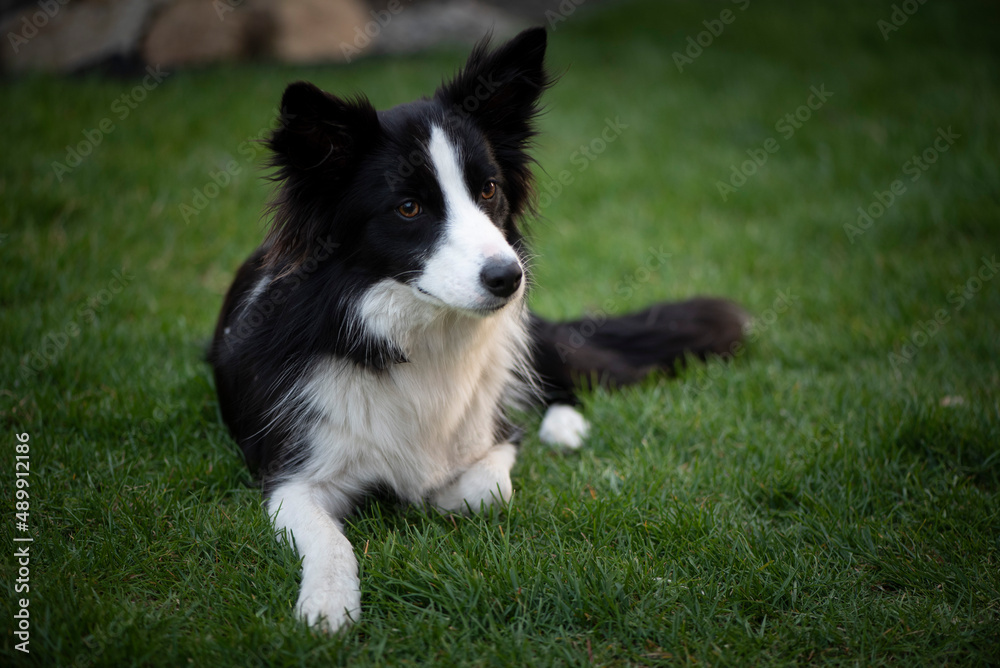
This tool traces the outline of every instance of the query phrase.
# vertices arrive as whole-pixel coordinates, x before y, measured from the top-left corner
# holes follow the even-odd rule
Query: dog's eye
[[[409,219],[416,217],[422,210],[420,204],[413,200],[407,200],[396,208],[397,213],[403,217]]]
[[[490,179],[485,183],[481,192],[481,196],[485,199],[489,200],[495,196],[497,188],[497,184],[494,180]]]

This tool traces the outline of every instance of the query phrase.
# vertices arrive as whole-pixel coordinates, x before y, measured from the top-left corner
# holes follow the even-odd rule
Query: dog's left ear
[[[437,96],[459,115],[474,118],[483,129],[512,133],[523,130],[522,124],[536,114],[538,98],[550,83],[544,69],[544,58],[547,42],[546,29],[539,27],[526,30],[491,52],[489,38],[482,40],[474,49],[465,66],[453,79],[438,90]]]
[[[552,82],[543,65],[548,38],[544,28],[539,27],[526,30],[490,52],[488,37],[476,46],[463,69],[437,91],[436,98],[457,115],[472,120],[487,137],[508,180],[520,181],[525,201],[530,187],[529,159],[526,150],[535,134],[534,121],[538,114],[540,96]],[[527,202],[515,200],[511,202],[515,212],[520,213]]]

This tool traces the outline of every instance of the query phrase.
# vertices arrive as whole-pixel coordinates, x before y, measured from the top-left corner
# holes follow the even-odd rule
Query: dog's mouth
[[[483,299],[481,304],[459,305],[448,302],[429,291],[419,285],[412,285],[417,294],[427,301],[450,310],[462,312],[483,317],[491,315],[501,310],[517,298],[517,293],[505,298],[491,296]]]

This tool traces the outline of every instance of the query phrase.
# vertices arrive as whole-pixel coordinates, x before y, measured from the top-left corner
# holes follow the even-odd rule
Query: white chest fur
[[[493,429],[498,408],[517,389],[519,368],[526,362],[527,340],[522,302],[512,303],[498,313],[485,317],[452,313],[414,297],[412,289],[393,281],[385,281],[369,291],[361,308],[363,326],[372,333],[388,338],[404,350],[409,361],[379,372],[362,369],[352,363],[334,359],[319,364],[299,394],[313,414],[322,417],[311,427],[305,477],[312,482],[330,485],[348,494],[376,483],[387,483],[403,498],[416,502],[458,475],[494,445]]]

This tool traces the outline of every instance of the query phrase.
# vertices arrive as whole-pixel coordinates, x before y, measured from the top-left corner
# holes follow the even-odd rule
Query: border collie
[[[655,368],[670,371],[687,356],[725,355],[741,337],[745,318],[738,306],[723,300],[697,299],[612,319],[550,323],[528,312],[526,305],[528,253],[519,225],[532,213],[531,147],[540,96],[551,83],[543,65],[547,33],[536,27],[493,50],[485,40],[474,49],[465,67],[431,97],[377,112],[364,96],[344,100],[301,81],[288,86],[281,102],[281,126],[268,139],[277,186],[269,235],[239,270],[224,302],[210,351],[222,416],[260,482],[276,530],[292,539],[303,563],[297,614],[309,624],[333,631],[359,616],[361,602],[357,561],[341,522],[367,493],[385,489],[403,500],[457,513],[477,512],[511,499],[516,432],[506,418],[507,409],[534,401],[549,406],[539,434],[547,442],[575,448],[584,440],[589,425],[574,407],[574,391],[582,383],[624,384],[639,380]]]

